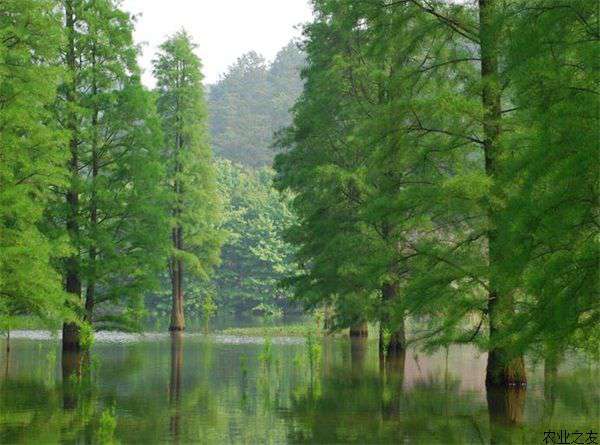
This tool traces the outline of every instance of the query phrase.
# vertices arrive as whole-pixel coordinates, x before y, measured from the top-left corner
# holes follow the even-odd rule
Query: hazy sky
[[[311,9],[308,0],[123,0],[124,9],[135,14],[141,14],[137,21],[135,37],[138,43],[145,42],[141,64],[145,71],[144,82],[150,86],[154,85],[151,73],[151,61],[158,45],[169,35],[183,28],[189,32],[199,46],[198,53],[204,64],[205,83],[214,83],[241,54],[251,50],[259,52],[269,60],[292,38],[301,35],[297,25],[311,19]]]

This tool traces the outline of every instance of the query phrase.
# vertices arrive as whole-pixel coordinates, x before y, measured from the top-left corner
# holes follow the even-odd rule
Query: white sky
[[[143,80],[146,85],[154,86],[151,70],[151,61],[157,48],[167,36],[183,28],[189,32],[199,46],[198,51],[204,66],[205,83],[214,83],[239,56],[253,49],[271,61],[278,50],[286,44],[291,38],[299,36],[301,32],[297,25],[309,21],[312,15],[309,0],[123,0],[122,6],[127,11],[134,14],[143,14],[137,20],[135,38],[137,43],[145,43],[140,63],[145,72]]]

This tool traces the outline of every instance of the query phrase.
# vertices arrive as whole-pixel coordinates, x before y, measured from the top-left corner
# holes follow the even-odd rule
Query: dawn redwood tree
[[[503,264],[502,277],[527,297],[519,303],[517,316],[511,321],[511,330],[517,334],[521,348],[525,349],[532,344],[543,344],[545,359],[558,359],[567,347],[575,345],[596,352],[600,333],[600,312],[598,264],[600,260],[598,203],[599,199],[599,171],[598,167],[600,115],[600,34],[599,30],[600,12],[595,2],[575,1],[566,4],[558,0],[528,1],[526,9],[517,5],[511,22],[513,36],[501,46],[506,52],[507,71],[511,78],[513,111],[505,117],[509,126],[519,126],[525,130],[512,134],[505,134],[501,144],[513,150],[503,174],[505,183],[512,184],[504,224],[510,228],[503,235],[502,244],[517,246],[510,258]]]
[[[488,353],[488,361],[486,373],[486,385],[526,384],[525,368],[522,355],[515,355],[509,348],[495,344],[505,333],[508,320],[515,312],[512,290],[501,284],[498,272],[510,251],[509,246],[499,243],[501,226],[501,207],[498,203],[503,201],[502,183],[500,179],[501,160],[503,156],[500,140],[502,129],[502,87],[499,68],[500,58],[499,50],[501,42],[500,2],[496,0],[479,0],[478,6],[479,18],[479,39],[481,63],[482,101],[483,148],[485,160],[485,171],[487,176],[493,183],[488,206],[488,258],[490,270],[488,300],[489,331],[491,347]]]
[[[289,150],[278,156],[275,165],[279,172],[278,187],[292,190],[294,198],[292,204],[299,216],[298,222],[288,233],[289,239],[300,247],[296,257],[301,266],[301,272],[289,280],[294,286],[297,294],[309,307],[324,306],[335,313],[326,322],[333,328],[350,327],[350,336],[367,336],[366,320],[380,320],[381,348],[393,353],[405,347],[404,321],[400,309],[392,315],[391,306],[398,306],[398,252],[393,223],[385,212],[371,213],[365,211],[368,204],[380,195],[381,180],[369,170],[371,153],[380,149],[392,139],[381,137],[380,127],[367,129],[368,122],[388,107],[390,94],[387,88],[389,53],[377,58],[370,51],[371,25],[364,22],[366,5],[355,8],[347,7],[349,2],[315,1],[316,20],[305,29],[307,66],[303,73],[306,88],[294,108],[294,124],[280,136],[280,144]]]
[[[488,361],[486,381],[489,386],[526,384],[523,358],[512,342],[509,321],[515,317],[515,292],[501,276],[502,265],[511,257],[514,246],[500,242],[505,227],[503,220],[507,198],[507,185],[502,178],[508,152],[501,143],[504,115],[510,106],[507,85],[510,80],[501,69],[503,39],[507,34],[507,3],[494,0],[480,0],[475,4],[450,4],[440,1],[411,0],[393,5],[401,15],[403,8],[414,8],[415,13],[431,18],[428,34],[439,32],[449,42],[442,51],[430,51],[402,77],[412,91],[400,105],[404,115],[397,121],[398,137],[405,137],[421,156],[399,166],[401,174],[418,175],[397,189],[396,198],[395,211],[413,206],[413,216],[408,219],[403,239],[412,257],[405,289],[411,313],[417,317],[426,314],[433,326],[429,334],[438,343],[474,341],[485,323],[488,327]],[[469,319],[478,319],[471,330]],[[380,41],[387,38],[381,33]]]
[[[207,132],[207,115],[202,82],[201,62],[194,52],[195,47],[186,31],[177,33],[162,44],[154,62],[154,74],[157,80],[158,111],[161,118],[164,135],[163,163],[167,169],[167,185],[170,195],[169,201],[172,246],[168,266],[172,287],[172,307],[170,331],[181,331],[185,330],[184,305],[185,268],[203,280],[208,279],[213,268],[219,261],[222,234],[219,228],[220,206]]]
[[[68,164],[70,176],[66,189],[61,191],[66,198],[66,206],[57,204],[50,209],[49,216],[54,226],[66,225],[71,245],[70,255],[64,263],[66,290],[72,297],[80,322],[66,322],[63,329],[63,349],[79,349],[87,342],[81,327],[133,329],[143,313],[143,293],[158,285],[157,275],[166,252],[167,240],[162,181],[164,174],[160,161],[161,138],[160,125],[151,94],[142,87],[136,58],[138,51],[132,40],[133,18],[118,8],[119,2],[112,0],[62,0],[64,35],[63,62],[67,75],[55,105],[57,118],[68,135],[70,156]]]

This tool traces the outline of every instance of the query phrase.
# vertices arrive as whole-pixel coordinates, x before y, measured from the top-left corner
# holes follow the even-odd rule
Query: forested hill
[[[271,165],[275,152],[272,148],[274,132],[291,124],[290,109],[302,91],[300,72],[304,63],[303,53],[294,42],[290,42],[277,55],[272,63],[268,63],[262,56],[253,51],[242,56],[231,66],[226,74],[214,85],[209,86],[208,99],[212,145],[215,155],[250,167],[261,167]]]

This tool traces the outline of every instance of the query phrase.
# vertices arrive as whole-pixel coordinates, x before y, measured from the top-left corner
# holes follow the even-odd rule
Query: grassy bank
[[[236,327],[234,328],[229,328],[217,331],[215,332],[219,334],[236,336],[277,337],[303,337],[312,332],[319,336],[323,335],[321,331],[316,329],[314,325],[308,324],[289,324],[291,325],[273,326]]]
[[[230,335],[234,336],[259,337],[305,337],[311,333],[317,337],[334,336],[348,336],[347,330],[343,330],[335,333],[328,333],[319,328],[312,323],[291,324],[278,326],[266,326],[244,327],[229,328],[221,330],[215,331],[216,334]]]
[[[62,326],[60,322],[45,322],[36,317],[22,316],[12,318],[9,325],[2,323],[0,326],[0,331],[5,332],[10,329],[10,331],[21,330],[37,330],[54,331],[59,330]]]

